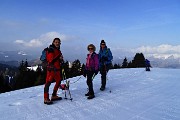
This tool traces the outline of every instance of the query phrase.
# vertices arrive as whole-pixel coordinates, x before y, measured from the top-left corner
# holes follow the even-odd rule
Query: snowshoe
[[[60,97],[56,95],[57,96],[52,96],[51,98],[51,102],[52,101],[62,100],[62,97]]]

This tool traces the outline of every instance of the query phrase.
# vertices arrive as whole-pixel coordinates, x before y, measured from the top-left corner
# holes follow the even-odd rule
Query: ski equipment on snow
[[[65,81],[65,83],[60,85],[60,89],[61,89],[65,91],[65,99],[68,99],[66,93],[67,91],[69,94],[70,99],[72,102],[73,98],[71,97],[71,93],[69,89],[70,85],[69,87],[70,83],[70,81],[66,79],[66,75],[63,67],[62,70],[62,76]]]

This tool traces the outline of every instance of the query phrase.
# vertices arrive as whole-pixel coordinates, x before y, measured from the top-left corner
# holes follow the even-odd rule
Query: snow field
[[[87,100],[87,99],[84,95],[87,91],[86,79],[82,75],[79,81],[70,85],[70,88],[73,99],[73,101],[63,99],[63,100],[54,102],[54,105],[44,105],[43,100],[43,90],[44,86],[40,86],[19,90],[6,93],[0,94],[0,120],[66,120],[180,120],[180,94],[179,90],[180,86],[180,69],[167,69],[153,68],[150,72],[146,72],[145,69],[124,69],[112,70],[108,72],[107,89],[104,91],[100,91],[99,89],[101,85],[100,74],[97,75],[93,81],[94,85],[95,98],[91,100]],[[59,96],[64,97],[64,92],[61,90],[58,91]],[[72,82],[76,81],[79,77],[78,77],[68,79]],[[54,84],[54,82],[49,89],[51,94]]]

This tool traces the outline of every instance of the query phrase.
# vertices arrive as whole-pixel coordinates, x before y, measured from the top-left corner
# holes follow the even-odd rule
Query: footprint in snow
[[[21,102],[17,102],[15,103],[9,104],[9,106],[19,106],[23,104]]]

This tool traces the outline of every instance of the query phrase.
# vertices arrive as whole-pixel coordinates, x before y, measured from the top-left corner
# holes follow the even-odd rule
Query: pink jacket
[[[88,54],[86,60],[86,70],[94,71],[98,71],[99,64],[98,53],[97,55],[94,51],[92,54]]]

